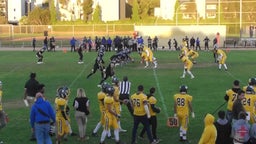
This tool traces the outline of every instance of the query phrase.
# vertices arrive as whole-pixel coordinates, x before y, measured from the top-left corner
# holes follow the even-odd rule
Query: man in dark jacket
[[[220,111],[218,112],[218,116],[219,118],[214,123],[215,126],[217,131],[217,135],[216,144],[231,144],[232,142],[232,138],[230,137],[231,131],[231,123],[229,123],[227,119],[225,117],[225,111]]]

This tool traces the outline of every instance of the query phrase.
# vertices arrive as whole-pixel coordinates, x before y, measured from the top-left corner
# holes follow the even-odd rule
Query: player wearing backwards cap
[[[182,74],[181,78],[185,78],[186,73],[188,73],[191,77],[192,80],[194,78],[194,76],[190,70],[191,70],[193,66],[193,62],[192,64],[191,60],[189,60],[189,58],[183,54],[181,54],[180,57],[179,57],[184,64],[184,68],[183,75]]]
[[[175,94],[174,97],[174,117],[177,117],[179,119],[180,129],[180,141],[187,141],[187,137],[186,136],[188,128],[189,118],[189,113],[191,112],[193,119],[195,116],[195,115],[193,111],[192,104],[192,95],[191,97],[188,93],[187,95],[187,86],[183,85],[181,86],[180,87],[180,93]]]
[[[70,133],[70,129],[69,124],[68,114],[66,113],[67,109],[67,97],[68,97],[70,93],[70,89],[68,87],[62,86],[64,87],[59,87],[57,90],[57,96],[55,100],[56,114],[56,144],[60,144],[60,142],[62,138]]]
[[[111,86],[109,86],[106,90],[107,95],[106,96],[104,99],[104,103],[105,113],[104,117],[105,119],[104,129],[101,136],[100,143],[101,144],[103,144],[108,132],[109,132],[111,126],[114,130],[114,132],[116,144],[122,144],[120,143],[119,132],[119,127],[117,121],[118,118],[120,118],[120,115],[115,112],[114,107],[114,100],[113,96],[115,89]]]
[[[227,56],[225,52],[223,50],[219,49],[216,49],[215,48],[214,53],[217,54],[217,59],[219,64],[218,67],[220,71],[223,64],[224,67],[226,71],[227,70],[227,66],[225,62],[226,62]]]
[[[233,83],[233,87],[232,88],[227,90],[226,93],[226,94],[224,98],[227,102],[227,111],[226,116],[228,121],[231,123],[233,118],[232,112],[233,104],[236,99],[238,94],[237,95],[238,91],[242,90],[241,89],[240,86],[240,82],[237,80],[236,79]]]
[[[256,117],[255,113],[256,107],[256,99],[255,90],[254,92],[253,87],[249,86],[246,89],[244,98],[242,99],[242,103],[246,112],[248,117],[250,117],[250,120],[251,124],[255,123],[255,119]]]

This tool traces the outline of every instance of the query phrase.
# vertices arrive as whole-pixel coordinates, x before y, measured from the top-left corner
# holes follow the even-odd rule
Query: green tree
[[[101,8],[98,3],[95,9],[94,8],[93,18],[93,22],[98,23],[100,23],[102,21],[101,16]]]
[[[83,7],[84,20],[86,23],[89,19],[89,17],[93,12],[93,7],[92,9],[93,3],[93,1],[91,0],[84,0],[83,5],[82,3]]]
[[[139,8],[138,1],[136,0],[133,1],[132,10],[132,21],[134,22],[138,22],[140,20],[139,13]]]
[[[57,20],[57,15],[56,8],[54,4],[54,0],[51,0],[50,3],[50,18],[51,24],[55,24]]]
[[[50,23],[50,13],[49,9],[44,9],[39,7],[35,7],[28,15],[28,19],[27,20],[28,24],[33,25],[46,25]]]

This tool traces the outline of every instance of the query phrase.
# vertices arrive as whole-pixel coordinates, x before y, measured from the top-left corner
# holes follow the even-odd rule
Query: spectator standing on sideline
[[[93,44],[93,42],[90,36],[87,41],[88,45],[88,51],[91,52],[92,46]]]
[[[149,36],[147,40],[148,44],[148,46],[152,51],[152,38]]]
[[[142,123],[146,130],[147,134],[147,136],[151,144],[155,144],[150,128],[149,121],[148,119],[151,117],[148,106],[147,97],[143,92],[144,91],[144,87],[141,85],[138,86],[138,91],[134,94],[132,95],[130,99],[132,104],[133,109],[134,109],[133,115],[134,121],[133,120],[132,138],[132,144],[135,144],[136,139],[136,135],[138,127],[139,124]]]
[[[73,36],[71,40],[70,39],[71,52],[74,51],[75,53],[76,50],[76,46],[75,48],[76,42],[77,41]]]
[[[126,76],[123,77],[123,81],[121,81],[119,85],[120,95],[119,99],[122,101],[127,101],[128,101],[128,102],[126,103],[125,103],[131,115],[133,115],[133,109],[131,105],[131,102],[129,102],[128,100],[130,99],[130,93],[131,83],[132,82],[128,81],[128,77]],[[121,103],[122,105],[122,102]]]
[[[237,80],[236,79],[233,83],[233,87],[232,88],[227,90],[226,93],[225,97],[224,98],[227,102],[227,108],[226,117],[229,123],[231,123],[233,118],[233,114],[232,111],[233,105],[236,99],[237,99],[238,91],[241,91],[240,84],[241,83]]]
[[[238,119],[238,120],[233,123],[232,127],[231,136],[233,139],[233,143],[236,144],[251,144],[249,143],[250,135],[250,129],[251,127],[249,123],[247,122],[246,117],[246,112],[241,111],[239,114]]]
[[[193,36],[192,37],[190,40],[190,49],[193,49],[194,51],[195,45],[195,40]]]
[[[38,87],[38,92],[36,95],[35,103],[34,104],[31,109],[30,118],[30,122],[32,129],[32,131],[34,131],[36,136],[37,144],[52,144],[52,142],[51,138],[49,134],[50,129],[50,125],[51,119],[54,124],[56,120],[55,118],[55,114],[53,109],[50,103],[49,102],[45,100],[44,93],[44,85],[42,84],[41,83]]]
[[[244,100],[245,92],[243,90],[239,90],[237,93],[237,97],[236,100],[235,100],[232,108],[232,112],[233,116],[232,123],[233,123],[239,119],[239,114],[242,112],[246,113],[246,112],[242,103],[243,98]]]
[[[251,136],[250,140],[251,144],[255,144],[256,142],[256,123],[252,124],[250,131],[250,136]]]
[[[213,115],[209,114],[207,114],[204,119],[205,127],[199,142],[198,144],[215,144],[215,143],[217,136],[217,131],[214,125],[214,119],[215,119]],[[227,144],[229,143],[224,143]]]
[[[171,50],[171,38],[170,40],[169,38],[168,43],[169,50]]]
[[[181,88],[180,89],[179,93],[175,94],[174,97],[174,117],[177,117],[179,119],[180,129],[180,134],[179,132],[180,137],[180,141],[187,141],[187,137],[188,123],[189,114],[191,111],[191,115],[193,119],[195,116],[195,115],[193,111],[192,104],[192,96],[191,96],[188,94],[187,93],[188,87],[184,85],[183,85],[179,87]]]
[[[158,47],[158,43],[159,41],[157,36],[155,36],[153,40],[153,50],[156,51]]]
[[[36,43],[36,39],[35,36],[32,40],[32,43],[33,51],[35,51]]]
[[[55,48],[56,44],[55,42],[55,38],[52,36],[50,39],[50,51],[54,50],[53,51],[55,52]]]
[[[29,107],[31,108],[34,103],[36,94],[38,89],[37,89],[39,85],[39,83],[36,79],[36,73],[31,73],[30,75],[30,79],[25,83],[24,90],[24,101],[27,102]],[[35,134],[33,131],[30,139],[31,141],[35,141],[36,140],[35,135]]]
[[[174,47],[177,52],[178,49],[178,44],[176,40],[177,39],[173,39],[174,42],[173,43]]]
[[[186,35],[184,39],[184,40],[186,44],[185,46],[188,48],[189,48],[189,39]]]
[[[205,42],[205,50],[209,51],[209,43],[210,39],[206,36],[203,41]]]
[[[109,37],[107,40],[107,46],[106,51],[111,51],[112,47],[112,39]]]
[[[197,38],[196,41],[196,51],[199,50],[201,50],[200,44],[200,40],[198,36]]]
[[[217,134],[216,144],[231,144],[232,142],[232,140],[230,136],[231,134],[231,123],[227,120],[225,114],[226,116],[225,111],[222,111],[222,110],[218,112],[218,117],[217,121],[214,122],[215,128],[216,126]]]
[[[77,95],[73,102],[73,106],[75,109],[75,117],[78,127],[79,132],[79,136],[78,140],[81,141],[85,141],[86,139],[86,133],[87,117],[88,116],[90,112],[89,105],[89,100],[86,96],[85,92],[83,88],[78,88],[77,91]]]
[[[24,100],[28,100],[27,101],[30,107],[32,106],[33,103],[34,105],[35,98],[36,92],[37,94],[37,89],[39,85],[39,83],[36,79],[36,73],[31,73],[30,75],[30,79],[27,81],[26,82],[24,88]]]
[[[48,40],[47,36],[46,36],[43,42],[45,48],[48,52]]]
[[[150,88],[149,92],[151,92],[147,95],[147,99],[149,104],[149,108],[150,114],[151,116],[149,120],[151,127],[153,137],[154,141],[158,143],[159,141],[160,143],[160,139],[157,137],[156,133],[157,129],[157,113],[160,113],[161,109],[160,108],[156,106],[157,100],[154,96],[155,90],[155,88],[153,87],[151,88]],[[139,137],[143,138],[143,136],[146,130],[146,128],[144,127],[139,136]]]

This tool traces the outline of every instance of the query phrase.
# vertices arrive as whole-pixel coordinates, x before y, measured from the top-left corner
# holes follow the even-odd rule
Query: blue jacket
[[[52,120],[54,122],[56,121],[55,116],[54,110],[53,109],[49,102],[45,100],[41,97],[38,97],[31,109],[30,118],[30,123],[32,128],[34,128],[34,124],[40,122],[45,121],[43,122],[48,121],[50,122]],[[48,115],[48,117],[39,112],[38,108],[42,110],[44,113]]]
[[[73,38],[70,40],[70,44],[71,46],[75,46],[76,42],[76,40],[77,39]]]

